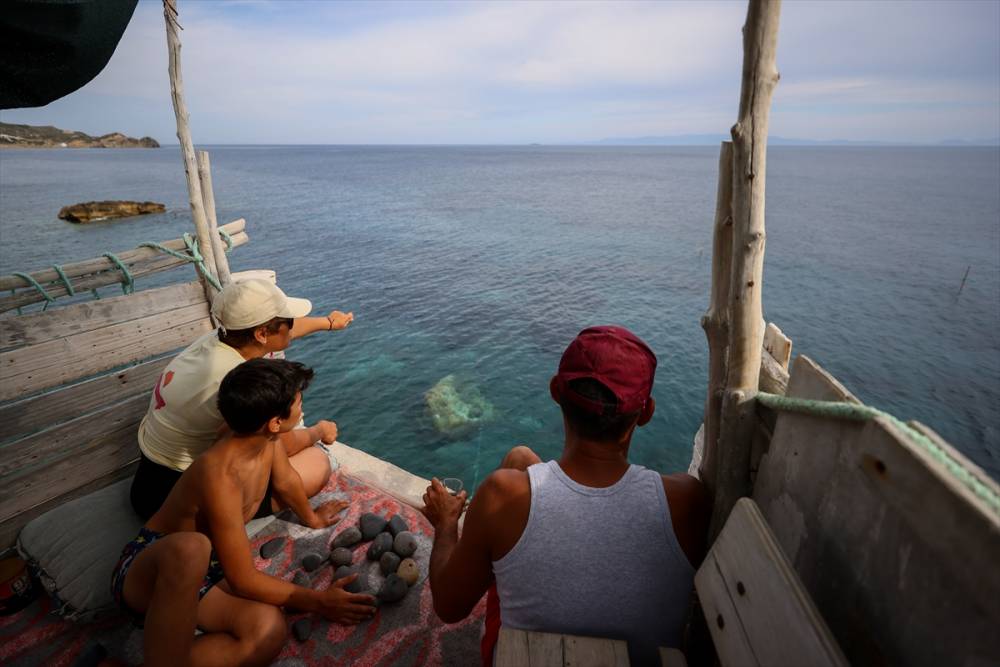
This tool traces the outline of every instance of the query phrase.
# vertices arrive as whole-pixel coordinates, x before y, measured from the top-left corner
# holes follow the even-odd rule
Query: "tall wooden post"
[[[218,231],[218,227],[211,173],[210,159],[207,151],[197,151],[198,173],[212,246],[216,266],[216,270],[220,283],[224,286],[232,280],[224,245]]]
[[[717,534],[738,498],[750,494],[750,457],[753,434],[756,426],[755,399],[758,387],[764,331],[762,312],[762,276],[765,242],[765,201],[766,151],[770,104],[779,76],[776,66],[776,52],[781,0],[750,0],[743,32],[744,55],[739,117],[731,132],[733,141],[732,208],[732,260],[729,294],[729,341],[727,353],[726,380],[722,401],[718,443],[716,448],[714,503],[711,537]],[[706,439],[706,456],[711,443]]]
[[[163,0],[169,60],[168,70],[177,127],[177,134],[184,163],[189,195],[189,202],[201,253],[206,269],[212,276],[217,278],[216,262],[201,189],[198,174],[198,170],[189,125],[189,117],[183,94],[183,85],[180,55],[181,46],[178,34],[176,0]],[[208,282],[204,281],[207,299],[211,300],[215,291]]]

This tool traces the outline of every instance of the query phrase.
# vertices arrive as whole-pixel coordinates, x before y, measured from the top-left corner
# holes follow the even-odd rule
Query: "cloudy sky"
[[[555,2],[379,3],[179,0],[184,80],[196,143],[573,143],[620,137],[726,133],[736,118],[739,91],[745,2]],[[784,0],[777,60],[782,78],[774,99],[770,133],[792,138],[936,142],[949,139],[986,140],[1000,137],[1000,0],[891,2]],[[52,125],[97,134],[120,130],[133,136],[150,135],[165,143],[176,143],[166,70],[166,47],[160,3],[142,1],[108,67],[86,87],[43,108],[1,112],[5,122]]]

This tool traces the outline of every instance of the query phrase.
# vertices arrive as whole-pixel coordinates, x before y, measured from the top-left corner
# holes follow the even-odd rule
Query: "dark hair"
[[[567,391],[572,391],[582,397],[602,404],[604,411],[600,414],[594,413],[578,405],[568,398],[564,398],[560,404],[570,426],[579,436],[595,441],[606,442],[619,440],[637,421],[640,412],[620,415],[614,414],[618,402],[615,394],[598,381],[591,378],[578,378],[568,382]]]
[[[276,317],[262,324],[247,329],[231,330],[220,328],[218,332],[218,337],[220,341],[232,347],[239,349],[251,344],[255,341],[254,332],[262,326],[265,327],[268,333],[274,334],[279,331],[282,324],[287,324],[290,331],[294,324],[294,320],[290,318],[284,318]]]
[[[227,373],[219,388],[217,405],[228,426],[237,434],[245,435],[255,433],[273,417],[287,418],[298,394],[306,389],[313,376],[313,370],[300,363],[279,359],[258,358],[243,362]]]

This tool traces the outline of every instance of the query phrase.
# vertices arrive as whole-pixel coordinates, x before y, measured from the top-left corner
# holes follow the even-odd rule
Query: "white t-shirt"
[[[225,375],[245,360],[237,350],[219,341],[217,331],[212,331],[197,339],[169,363],[157,381],[147,412],[139,427],[138,434],[139,447],[144,455],[154,462],[182,472],[203,452],[215,442],[224,420],[217,406],[218,389]]]

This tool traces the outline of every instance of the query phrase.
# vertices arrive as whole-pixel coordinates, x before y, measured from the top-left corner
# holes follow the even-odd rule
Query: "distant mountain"
[[[67,131],[51,126],[35,126],[0,123],[0,148],[84,148],[88,147],[105,148],[160,148],[159,143],[150,137],[132,138],[117,132],[95,137],[76,131]]]
[[[774,146],[915,146],[919,145],[960,146],[1000,146],[1000,137],[991,139],[977,140],[949,139],[933,144],[923,144],[912,142],[893,142],[869,140],[823,140],[788,138],[777,136],[768,136],[768,144]],[[605,138],[597,141],[584,143],[602,145],[656,145],[679,146],[715,146],[721,142],[730,140],[730,134],[686,134],[680,135]]]

